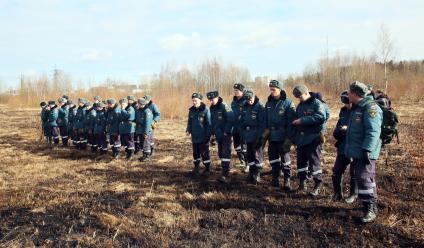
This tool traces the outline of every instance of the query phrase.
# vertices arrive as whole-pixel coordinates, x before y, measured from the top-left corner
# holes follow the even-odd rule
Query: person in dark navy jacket
[[[59,129],[61,139],[64,147],[68,146],[68,121],[69,111],[69,107],[67,104],[67,100],[64,98],[59,98],[58,103],[58,117],[57,122]]]
[[[107,153],[108,147],[106,139],[106,116],[105,105],[103,102],[99,102],[94,104],[95,110],[96,110],[96,114],[94,120],[94,129],[93,127],[94,142],[93,144],[95,152],[100,151],[101,156],[102,155]]]
[[[148,101],[144,98],[140,98],[138,101],[135,117],[136,126],[135,135],[136,149],[143,150],[143,155],[138,159],[142,162],[148,161],[150,159],[151,151],[151,137],[150,137],[153,133],[152,125],[153,121],[153,114],[151,110],[148,106]]]
[[[153,115],[152,130],[153,130],[151,135],[149,135],[149,140],[151,148],[150,156],[152,156],[154,153],[156,148],[154,138],[155,140],[155,137],[154,132],[158,125],[159,120],[160,122],[161,115],[159,107],[154,103],[151,96],[150,95],[146,95],[142,98],[145,98],[148,103],[147,102],[147,106],[151,111]]]
[[[118,102],[121,104],[121,110],[119,128],[119,132],[121,139],[122,145],[124,146],[126,153],[126,157],[129,161],[131,159],[134,153],[135,146],[134,142],[135,124],[135,111],[131,104],[129,106],[128,101],[125,97]]]
[[[121,143],[119,131],[119,124],[121,120],[121,110],[120,106],[116,103],[115,99],[111,98],[106,101],[108,102],[107,103],[108,109],[106,113],[106,131],[109,135],[109,140],[112,150],[112,154],[113,158],[117,158],[119,154],[120,146],[121,148]]]
[[[56,101],[48,101],[49,109],[47,121],[47,125],[49,129],[49,135],[48,137],[49,143],[50,146],[52,143],[57,144],[59,143],[59,128],[57,122],[57,121],[59,114],[59,109],[55,102]]]
[[[192,100],[193,106],[189,108],[188,118],[186,131],[187,135],[191,136],[192,145],[193,153],[193,159],[194,167],[191,174],[195,177],[199,176],[199,170],[200,162],[202,161],[205,167],[204,171],[201,173],[205,176],[210,176],[211,162],[209,154],[209,143],[211,136],[211,116],[209,108],[205,105],[202,101],[203,96],[199,93],[192,93]]]
[[[245,167],[245,172],[249,172],[249,166],[247,166],[246,154],[247,150],[246,142],[242,138],[240,127],[241,117],[244,104],[245,106],[246,101],[243,95],[245,91],[245,86],[240,83],[235,83],[233,86],[234,94],[233,99],[231,103],[231,108],[234,114],[233,133],[232,132],[233,144],[234,148],[240,161],[240,165]]]

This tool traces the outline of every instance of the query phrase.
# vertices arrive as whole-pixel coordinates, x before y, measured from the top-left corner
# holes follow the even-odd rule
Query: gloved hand
[[[157,123],[158,122],[154,121],[151,126],[153,128],[151,129],[156,129],[157,127]]]

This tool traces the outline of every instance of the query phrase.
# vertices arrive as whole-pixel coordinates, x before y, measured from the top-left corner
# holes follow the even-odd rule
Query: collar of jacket
[[[198,108],[197,108],[193,106],[189,108],[189,110],[196,111],[201,111],[205,110],[206,106],[202,101],[200,105]]]
[[[271,95],[268,96],[268,101],[281,101],[279,100],[283,101],[287,99],[287,95],[285,91],[286,90],[281,90],[280,97],[279,99],[276,99]]]
[[[217,104],[213,105],[210,106],[211,109],[215,109],[219,107],[223,102],[223,99],[220,97],[218,97],[218,101]]]
[[[359,107],[363,107],[372,102],[374,102],[374,100],[372,96],[366,96],[361,100],[357,103],[358,108]]]
[[[245,98],[244,100],[243,96],[239,99],[235,96],[233,96],[233,102],[236,102],[240,104],[241,103],[242,105],[245,101]]]

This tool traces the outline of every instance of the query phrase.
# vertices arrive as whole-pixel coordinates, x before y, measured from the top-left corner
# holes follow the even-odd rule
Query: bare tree
[[[376,52],[377,56],[380,61],[380,62],[384,64],[384,73],[385,89],[385,93],[387,93],[388,84],[387,71],[387,63],[393,59],[394,57],[394,46],[391,34],[389,29],[383,24],[382,24],[379,31],[377,39],[377,43]]]

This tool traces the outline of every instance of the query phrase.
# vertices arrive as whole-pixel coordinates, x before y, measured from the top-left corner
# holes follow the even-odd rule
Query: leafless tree
[[[377,37],[377,41],[376,54],[379,61],[384,64],[384,72],[385,92],[387,93],[388,84],[387,71],[387,65],[389,61],[393,60],[395,51],[394,45],[391,33],[389,29],[383,24],[380,27],[380,29]]]

